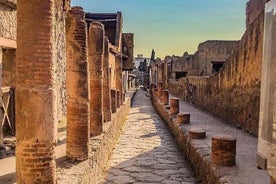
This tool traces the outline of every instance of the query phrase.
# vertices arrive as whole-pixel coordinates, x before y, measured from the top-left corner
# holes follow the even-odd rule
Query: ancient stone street
[[[185,159],[175,142],[172,135],[169,131],[167,127],[158,115],[151,104],[150,98],[146,96],[146,91],[138,90],[134,98],[133,105],[131,109],[121,135],[111,157],[110,161],[108,162],[106,172],[101,182],[102,183],[114,183],[118,184],[129,183],[156,183],[173,184],[182,183],[186,184],[197,183],[189,164]]]

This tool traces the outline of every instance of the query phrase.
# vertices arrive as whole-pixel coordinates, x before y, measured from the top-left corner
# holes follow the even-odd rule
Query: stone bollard
[[[161,98],[163,106],[164,105],[168,105],[169,103],[169,91],[167,90],[163,90],[162,93],[162,98]]]
[[[219,135],[214,135],[212,138],[212,148],[211,159],[214,164],[221,166],[231,166],[235,165],[236,149],[236,138],[226,134],[217,134]]]
[[[188,113],[179,113],[177,116],[177,123],[180,124],[189,124],[190,122],[190,114]]]
[[[173,115],[177,115],[179,112],[179,99],[177,98],[174,98],[170,99],[170,113]]]
[[[158,91],[158,97],[161,98],[162,96],[162,92],[163,86],[162,82],[158,82],[158,89],[157,87]]]
[[[205,139],[206,137],[206,131],[204,129],[200,128],[193,128],[189,130],[189,137],[193,139]]]

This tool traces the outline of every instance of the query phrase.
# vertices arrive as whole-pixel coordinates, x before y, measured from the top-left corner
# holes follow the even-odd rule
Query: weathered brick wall
[[[170,92],[178,96],[182,99],[189,101],[197,106],[198,106],[235,126],[243,129],[255,135],[258,133],[259,109],[261,70],[263,34],[263,25],[264,17],[262,13],[248,28],[239,43],[238,48],[230,57],[228,62],[221,71],[211,77],[190,77],[174,82],[171,81],[169,85]]]
[[[16,19],[16,9],[11,6],[7,6],[10,4],[16,4],[16,0],[9,0],[9,2],[5,3],[6,4],[0,2],[0,37],[8,38],[9,39],[16,40],[16,24],[17,26]]]
[[[211,40],[213,41],[207,41],[199,44],[198,49],[199,50],[195,53],[194,58],[195,62],[198,63],[199,67],[199,74],[202,75],[208,75],[212,74],[212,61],[226,61],[228,57],[232,54],[237,46],[238,42],[236,41],[215,41]]]

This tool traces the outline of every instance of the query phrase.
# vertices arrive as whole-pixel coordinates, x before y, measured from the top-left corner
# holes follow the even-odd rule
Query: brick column
[[[76,160],[84,160],[88,158],[89,129],[89,87],[88,89],[89,81],[88,65],[87,56],[87,25],[85,21],[85,13],[81,7],[73,7],[69,12],[67,16],[66,23],[66,34],[67,71],[66,75],[67,101],[67,137],[66,154],[69,159]]]
[[[90,135],[92,136],[96,136],[101,134],[102,133],[103,125],[103,68],[104,40],[104,28],[102,24],[97,22],[91,22],[89,26],[88,46],[89,48],[88,52],[88,56],[90,76],[90,99],[91,97],[90,106]]]
[[[54,79],[54,67],[55,63],[54,56],[54,25],[53,21],[55,17],[54,10],[54,0],[30,0],[26,1],[18,1],[17,6],[17,42],[16,65],[17,76],[16,87],[16,144],[16,183],[56,183],[55,143],[55,139],[57,127],[56,113],[57,113]]]
[[[112,113],[116,113],[117,105],[117,95],[116,90],[113,90],[112,88],[111,93],[111,103]]]
[[[109,42],[106,36],[104,40],[105,41],[104,46],[104,54],[103,71],[103,103],[104,121],[106,122],[111,121],[111,82],[109,64]]]

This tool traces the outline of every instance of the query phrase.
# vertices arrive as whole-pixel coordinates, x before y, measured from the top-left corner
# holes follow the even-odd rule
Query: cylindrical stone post
[[[177,123],[180,124],[189,124],[190,122],[190,114],[188,113],[179,113],[177,116]]]
[[[105,37],[104,50],[104,54],[103,71],[103,104],[104,122],[112,121],[111,120],[111,113],[112,115],[111,108],[111,81],[110,77],[109,60],[109,42],[107,37]]]
[[[89,125],[89,80],[88,66],[87,49],[87,25],[85,21],[85,13],[81,7],[73,7],[68,13],[66,21],[66,36],[67,70],[66,74],[67,102],[67,136],[66,155],[68,159],[75,160],[84,160],[88,158]]]
[[[112,113],[116,113],[117,105],[117,94],[116,90],[111,89],[111,105]]]
[[[206,137],[206,131],[204,129],[200,128],[191,128],[189,131],[189,137],[193,139],[205,139]]]
[[[158,82],[158,88],[157,86],[158,92],[158,97],[161,98],[162,96],[163,85],[162,82]]]
[[[89,26],[88,47],[88,57],[90,77],[90,99],[91,97],[90,104],[90,137],[96,136],[101,134],[103,130],[103,71],[104,37],[105,33],[104,31],[104,27],[101,23],[97,22],[91,22]]]
[[[177,98],[171,98],[170,101],[170,111],[171,115],[177,115],[179,112],[179,99]]]
[[[214,135],[212,138],[212,148],[211,159],[214,164],[221,166],[231,166],[235,165],[236,149],[236,138],[233,137],[229,135],[223,134],[217,134],[219,135]]]
[[[163,90],[162,93],[162,99],[161,97],[162,101],[163,106],[164,105],[168,105],[169,103],[169,91],[167,90]]]
[[[16,183],[20,184],[25,183],[47,183],[51,184],[56,183],[55,141],[57,130],[57,114],[55,81],[54,76],[56,62],[54,52],[55,44],[54,39],[54,23],[55,17],[54,0],[29,0],[27,1],[17,1],[17,42],[16,65],[17,80],[16,83],[16,98],[15,102],[16,110]]]

